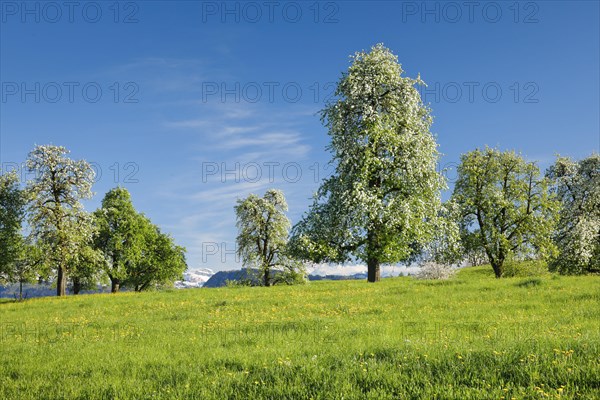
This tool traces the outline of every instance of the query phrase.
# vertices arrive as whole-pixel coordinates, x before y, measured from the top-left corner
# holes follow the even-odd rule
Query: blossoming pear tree
[[[322,121],[327,129],[331,140],[329,146],[335,171],[319,188],[312,205],[301,221],[293,228],[291,245],[297,256],[317,262],[340,262],[358,259],[367,262],[369,283],[380,280],[380,264],[407,260],[414,252],[432,239],[441,206],[440,193],[446,183],[436,168],[439,157],[435,137],[430,131],[432,120],[429,107],[423,103],[416,85],[424,84],[419,77],[415,79],[405,77],[396,56],[380,43],[368,52],[357,52],[351,59],[351,65],[338,82],[334,98],[321,112]]]

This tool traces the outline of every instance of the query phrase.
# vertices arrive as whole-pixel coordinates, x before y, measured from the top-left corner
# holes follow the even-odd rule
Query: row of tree
[[[405,77],[396,56],[380,43],[367,52],[356,53],[349,69],[340,79],[333,100],[321,111],[322,120],[329,133],[334,173],[322,183],[308,211],[292,229],[288,240],[289,222],[283,213],[287,207],[282,192],[270,191],[262,199],[253,195],[238,202],[236,209],[239,230],[238,249],[245,263],[262,271],[265,284],[269,285],[269,270],[291,264],[290,260],[337,263],[360,260],[368,265],[368,282],[380,280],[380,264],[410,262],[422,257],[449,264],[469,261],[474,264],[489,261],[497,277],[503,276],[507,260],[542,258],[547,260],[551,269],[564,273],[600,272],[600,157],[597,153],[579,162],[562,157],[543,175],[535,162],[529,162],[517,153],[488,148],[474,150],[462,156],[452,197],[445,204],[441,200],[441,191],[447,187],[444,177],[436,168],[440,156],[435,138],[430,131],[432,120],[429,107],[424,104],[415,85],[425,84],[420,80]]]
[[[14,171],[0,175],[0,281],[20,284],[19,297],[22,297],[22,286],[25,282],[51,280],[55,282],[58,296],[64,296],[69,282],[75,295],[85,289],[96,289],[99,282],[110,280],[112,292],[116,292],[123,286],[139,291],[172,282],[180,277],[187,267],[185,260],[185,249],[175,244],[170,236],[164,233],[144,215],[137,212],[133,206],[129,192],[121,187],[110,190],[105,196],[99,209],[92,213],[86,212],[80,201],[91,198],[94,175],[92,167],[84,160],[73,161],[64,147],[48,145],[34,147],[25,164],[34,177],[22,189],[18,176]]]
[[[425,84],[419,79],[406,78],[396,56],[379,43],[368,52],[355,53],[350,69],[342,75],[333,98],[320,113],[329,134],[334,173],[321,184],[307,213],[293,228],[285,215],[287,205],[282,192],[270,189],[263,197],[252,195],[237,202],[238,251],[245,265],[259,270],[264,286],[279,282],[292,283],[302,279],[302,261],[341,263],[360,259],[368,265],[368,281],[379,281],[381,264],[413,261],[425,257],[441,263],[490,262],[497,277],[503,276],[507,260],[546,258],[551,269],[564,273],[600,273],[600,156],[596,154],[577,162],[561,156],[544,175],[536,164],[513,152],[487,148],[463,154],[451,199],[443,204],[440,194],[448,185],[437,167],[440,155],[435,137],[430,131],[433,119],[430,108],[423,103],[416,86]],[[66,157],[67,151],[59,146],[37,146],[30,154],[26,165],[37,176],[21,191],[15,174],[4,174],[0,181],[0,276],[9,281],[24,282],[34,277],[56,277],[57,295],[64,295],[68,279],[76,292],[106,276],[111,281],[113,293],[124,285],[139,291],[173,281],[186,269],[183,249],[133,208],[129,192],[119,187],[108,192],[99,210],[88,215],[79,202],[90,197],[94,171],[85,161],[74,161]],[[25,215],[30,233],[26,238],[20,234]]]
[[[347,225],[355,232],[354,245],[347,232],[337,230],[341,225],[326,225],[333,221],[348,220],[358,213],[357,209],[342,204],[336,210],[337,215],[318,201],[290,233],[290,222],[285,215],[287,206],[283,192],[273,189],[268,190],[262,198],[255,195],[239,200],[235,208],[239,233],[237,238],[238,252],[245,265],[257,271],[264,286],[280,283],[300,283],[304,274],[303,262],[341,262],[359,259],[367,262],[369,282],[379,281],[379,265],[386,262],[432,261],[443,264],[491,264],[497,278],[504,275],[506,262],[539,259],[547,260],[550,270],[565,274],[600,273],[600,156],[596,154],[578,162],[562,157],[541,176],[539,167],[513,152],[487,148],[464,154],[458,170],[458,179],[451,199],[440,205],[434,219],[422,221],[431,231],[421,231],[421,235],[395,236],[393,228],[387,230],[388,235],[376,234],[380,246],[403,246],[404,252],[386,253],[386,258],[377,258],[375,250],[368,248],[373,233],[359,225]]]

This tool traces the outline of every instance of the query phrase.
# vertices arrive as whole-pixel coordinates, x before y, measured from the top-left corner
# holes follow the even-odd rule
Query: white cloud
[[[305,195],[298,189],[307,182],[296,182],[291,186],[283,167],[287,163],[307,164],[311,147],[304,130],[307,122],[316,112],[316,105],[251,103],[230,101],[222,102],[220,94],[203,98],[202,82],[235,81],[237,77],[228,76],[229,72],[211,70],[210,64],[200,59],[174,59],[155,57],[133,60],[113,68],[111,74],[125,77],[132,75],[138,79],[146,101],[155,111],[157,127],[168,136],[158,139],[176,142],[185,149],[186,158],[175,160],[180,169],[159,185],[156,194],[178,206],[168,210],[167,222],[162,224],[188,251],[189,265],[195,267],[204,266],[215,269],[236,268],[240,265],[229,261],[218,265],[202,264],[202,244],[209,242],[234,244],[236,235],[234,206],[237,199],[252,193],[262,195],[266,189],[273,187],[285,190],[287,196],[295,192],[302,198],[309,198],[314,189],[308,188]],[[217,164],[220,172],[204,176],[206,163]],[[261,166],[260,175],[243,169],[249,163],[257,163]],[[277,164],[273,177],[265,163]],[[303,170],[302,179],[308,179],[313,172]],[[290,169],[288,173],[296,173]],[[252,176],[244,176],[246,172]]]

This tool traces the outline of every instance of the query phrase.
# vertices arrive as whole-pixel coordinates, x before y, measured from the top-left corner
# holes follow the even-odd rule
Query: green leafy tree
[[[264,286],[271,286],[274,282],[274,269],[281,269],[288,270],[293,267],[293,261],[287,257],[286,248],[291,223],[285,214],[288,208],[284,195],[280,190],[269,189],[262,198],[251,193],[247,198],[238,200],[235,209],[237,220],[238,233],[237,240],[237,251],[244,265],[248,268],[258,268]]]
[[[113,293],[118,292],[121,286],[127,286],[139,291],[162,285],[172,284],[174,280],[180,279],[187,267],[185,259],[185,248],[176,245],[170,236],[161,232],[147,217],[137,212],[132,203],[130,193],[124,188],[119,187],[111,190],[104,197],[101,207],[94,213],[95,221],[98,231],[95,241],[95,246],[102,254],[104,261],[104,269],[111,282],[111,289]]]
[[[535,163],[527,162],[519,155],[514,152],[486,148],[485,150],[475,150],[463,155],[457,171],[458,175],[453,194],[453,199],[460,209],[460,221],[463,233],[471,242],[470,246],[474,246],[472,232],[478,232],[476,245],[483,249],[497,277],[502,277],[505,260],[517,257],[547,257],[554,253],[555,249],[550,238],[555,222],[554,216],[558,205],[554,198],[549,192],[549,180],[540,176],[540,171]]]
[[[172,285],[175,280],[181,279],[183,274],[187,268],[185,257],[186,249],[175,244],[172,237],[164,233],[156,226],[144,215],[138,215],[137,220],[143,240],[139,253],[134,261],[128,265],[127,274],[126,285],[133,288],[138,292],[159,286]]]
[[[75,295],[79,294],[82,290],[88,290],[97,289],[98,284],[102,282],[102,276],[104,261],[102,253],[93,247],[92,242],[82,244],[78,253],[70,260],[71,264],[70,269],[70,278],[72,285],[73,294]]]
[[[23,300],[23,284],[32,283],[39,279],[44,270],[45,255],[42,248],[35,243],[31,243],[26,239],[23,244],[19,257],[15,261],[13,267],[9,273],[8,282],[19,284],[19,290],[18,299],[19,301]]]
[[[144,243],[142,226],[139,222],[139,216],[132,203],[130,194],[125,188],[117,187],[107,192],[99,209],[94,212],[95,222],[97,229],[97,234],[94,240],[96,248],[102,253],[104,260],[104,269],[111,282],[111,293],[118,292],[122,284],[128,277],[128,269],[139,259]]]
[[[75,161],[67,157],[68,151],[63,146],[43,145],[34,148],[27,160],[27,166],[30,172],[33,172],[35,177],[27,183],[27,190],[29,197],[29,222],[32,238],[44,246],[47,251],[46,258],[56,272],[56,284],[58,297],[66,295],[66,285],[69,266],[72,258],[79,252],[80,245],[90,239],[93,231],[90,216],[85,211],[80,201],[92,197],[91,188],[94,181],[94,172],[90,165],[84,160]]]
[[[25,213],[26,198],[19,186],[19,180],[17,174],[13,172],[0,175],[0,279],[12,283],[17,262],[22,258],[24,241],[21,231]]]
[[[322,183],[308,212],[293,230],[291,246],[298,257],[314,261],[342,262],[357,258],[367,262],[369,282],[380,281],[380,264],[405,261],[434,237],[436,222],[441,206],[441,189],[445,188],[444,178],[436,170],[439,155],[436,141],[430,130],[432,119],[429,108],[423,104],[416,85],[423,84],[420,78],[414,79],[402,76],[403,70],[390,50],[379,44],[372,48],[370,52],[359,52],[354,55],[348,71],[342,75],[335,92],[336,98],[322,110],[322,121],[328,129],[331,140],[329,147],[333,157],[334,174]]]
[[[593,154],[580,161],[574,161],[565,157],[558,157],[554,165],[549,169],[547,175],[554,181],[554,189],[562,205],[556,230],[554,234],[554,240],[559,250],[557,257],[553,258],[549,265],[551,270],[567,274],[600,273],[600,154]]]
[[[33,282],[38,276],[39,267],[42,261],[40,249],[26,240],[21,233],[24,220],[27,200],[25,192],[20,189],[18,176],[13,172],[0,175],[0,282],[13,283],[19,283],[18,301],[23,299],[23,284]]]

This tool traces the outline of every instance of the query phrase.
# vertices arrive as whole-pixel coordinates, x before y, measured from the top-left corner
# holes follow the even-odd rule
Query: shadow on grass
[[[529,288],[530,287],[540,286],[542,284],[542,280],[539,278],[531,278],[522,281],[516,284],[516,286],[521,287]]]

